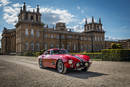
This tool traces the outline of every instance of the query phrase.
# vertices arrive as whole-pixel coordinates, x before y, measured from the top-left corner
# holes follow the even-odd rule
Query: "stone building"
[[[56,27],[51,28],[45,27],[41,20],[41,15],[39,11],[39,6],[37,6],[36,11],[31,12],[26,10],[26,4],[24,3],[23,7],[22,7],[18,16],[18,21],[16,25],[15,24],[16,29],[6,29],[6,27],[3,31],[1,43],[2,43],[2,52],[3,54],[7,54],[12,52],[16,52],[18,54],[22,54],[22,53],[31,51],[34,52],[39,51],[43,49],[56,48],[63,48],[69,50],[70,52],[74,52],[89,51],[87,52],[94,51],[99,51],[104,48],[104,43],[105,45],[104,39],[104,35],[105,33],[102,27],[101,19],[99,19],[99,23],[95,23],[94,20],[93,16],[92,18],[92,22],[91,23],[87,23],[87,19],[86,19],[83,32],[74,32],[67,28],[65,23],[60,22],[56,23]]]

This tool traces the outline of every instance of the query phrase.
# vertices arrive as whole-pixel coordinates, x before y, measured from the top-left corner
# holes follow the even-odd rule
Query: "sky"
[[[82,32],[84,29],[85,18],[87,18],[88,22],[91,22],[92,15],[94,18],[95,22],[99,22],[98,21],[100,17],[103,25],[103,29],[105,30],[105,39],[108,40],[115,40],[126,39],[130,39],[130,0],[0,0],[0,34],[1,36],[4,27],[8,28],[10,29],[15,28],[15,24],[17,23],[17,16],[19,12],[20,7],[22,6],[25,1],[28,8],[26,9],[32,11],[34,8],[36,11],[36,6],[39,5],[40,5],[40,11],[42,15],[42,19],[41,19],[44,24],[48,24],[50,28],[58,22],[65,22],[68,29],[69,28],[70,28],[77,32]]]

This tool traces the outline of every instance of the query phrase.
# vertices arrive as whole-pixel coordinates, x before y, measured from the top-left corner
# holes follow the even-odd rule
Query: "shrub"
[[[124,49],[106,49],[102,50],[102,58],[103,60],[112,61],[130,61],[130,50]]]
[[[26,56],[33,56],[33,52],[24,52],[23,55]]]
[[[120,44],[112,43],[111,45],[112,49],[122,49],[122,45]]]
[[[33,55],[37,57],[42,54],[43,54],[45,50],[41,50],[38,52],[34,52]]]

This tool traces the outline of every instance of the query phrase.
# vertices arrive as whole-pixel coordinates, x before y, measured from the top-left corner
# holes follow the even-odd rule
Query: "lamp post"
[[[91,52],[95,52],[93,50],[93,35],[91,35]]]
[[[61,50],[61,34],[59,32],[59,47]]]

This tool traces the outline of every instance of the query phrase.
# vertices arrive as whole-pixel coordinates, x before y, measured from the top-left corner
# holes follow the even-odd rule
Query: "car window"
[[[47,51],[43,54],[46,55],[50,55],[50,51]]]
[[[69,52],[66,50],[52,50],[51,53],[52,55],[57,54],[67,54]]]

